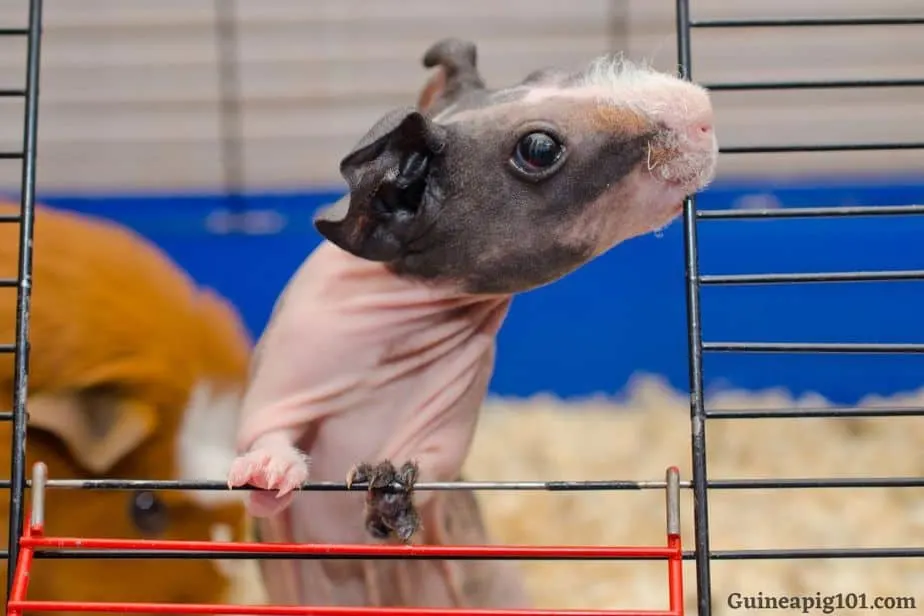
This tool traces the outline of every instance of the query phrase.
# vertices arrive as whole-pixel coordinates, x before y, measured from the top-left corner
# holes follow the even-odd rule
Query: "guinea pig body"
[[[606,54],[575,70],[540,69],[513,86],[488,89],[478,72],[474,43],[446,38],[427,49],[422,64],[438,68],[419,94],[416,107],[392,109],[373,125],[339,164],[349,193],[317,215],[314,226],[325,239],[288,283],[261,338],[242,412],[238,446],[241,453],[228,472],[229,485],[251,484],[264,490],[250,493],[249,504],[265,540],[328,544],[414,539],[426,544],[488,544],[474,496],[461,492],[411,492],[416,481],[459,481],[493,369],[496,338],[513,296],[553,283],[621,243],[664,226],[680,215],[685,197],[709,184],[715,173],[717,148],[711,100],[703,87]],[[320,561],[264,562],[264,578],[273,600],[309,604],[515,608],[530,605],[522,580],[512,563],[476,561]],[[367,494],[294,493],[310,475],[318,481],[357,481],[368,485]],[[407,487],[392,495],[380,487]]]
[[[371,517],[363,492],[290,491],[305,479],[308,466],[299,464],[300,451],[309,455],[313,481],[343,481],[359,463],[417,464],[421,482],[459,480],[494,363],[495,336],[509,309],[508,297],[473,297],[435,289],[393,275],[381,264],[363,260],[326,243],[316,249],[290,280],[257,346],[250,385],[244,399],[238,445],[242,453],[230,470],[231,485],[251,484],[271,490],[249,492],[249,500],[262,541],[313,544],[381,543],[378,523],[399,527],[403,522]],[[264,583],[273,603],[311,605],[485,608],[522,607],[528,603],[516,562],[494,561],[300,559],[262,561]],[[408,508],[419,522],[406,529],[415,543],[438,545],[482,545],[490,543],[474,493],[459,491],[418,491]]]
[[[417,105],[389,110],[339,163],[349,193],[316,215],[315,227],[326,241],[313,251],[285,289],[260,340],[252,378],[243,403],[238,445],[241,453],[228,472],[229,485],[254,485],[248,502],[265,540],[328,544],[372,542],[389,539],[435,544],[488,544],[474,496],[461,492],[411,492],[416,481],[459,481],[493,369],[496,338],[514,296],[557,281],[621,243],[664,226],[681,214],[685,197],[707,186],[715,174],[718,149],[711,100],[703,87],[608,54],[575,69],[535,70],[518,84],[489,89],[477,71],[475,43],[444,38],[424,53],[423,66],[438,69],[419,93]],[[516,608],[530,605],[522,580],[512,563],[476,561],[309,560],[265,562],[264,577],[273,600],[309,604]],[[366,483],[367,494],[294,492],[310,475],[316,480]],[[408,488],[389,495],[383,487]]]
[[[212,292],[197,288],[189,277],[161,251],[139,235],[113,222],[37,205],[35,216],[29,364],[27,469],[38,460],[47,463],[50,478],[209,479],[221,477],[233,451],[234,430],[252,342],[233,306]],[[246,521],[239,493],[159,491],[143,493],[108,490],[51,490],[46,495],[46,533],[55,536],[84,537],[244,540]],[[28,593],[29,599],[80,601],[221,602],[233,591],[236,572],[223,563],[206,560],[44,560],[35,560]],[[18,226],[0,225],[0,276],[15,277],[18,257]],[[0,288],[0,341],[14,341],[16,290]],[[8,409],[12,402],[13,355],[0,355],[0,389]],[[0,441],[9,443],[11,423],[0,424]],[[1,213],[18,214],[17,205],[0,204]],[[3,458],[4,473],[9,476],[9,457]],[[0,519],[5,526],[9,514],[4,506]]]

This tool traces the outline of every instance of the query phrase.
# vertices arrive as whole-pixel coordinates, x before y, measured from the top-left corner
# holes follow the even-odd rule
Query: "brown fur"
[[[629,134],[637,134],[643,132],[649,123],[644,116],[629,109],[592,104],[590,110],[586,115],[592,127],[597,130],[605,130],[615,133],[625,131]]]
[[[251,341],[234,309],[215,294],[198,290],[190,278],[154,246],[136,234],[113,223],[39,206],[35,221],[29,382],[27,470],[39,459],[47,464],[51,479],[104,477],[170,480],[178,475],[175,460],[176,436],[192,386],[205,376],[218,386],[236,390],[244,385]],[[27,598],[42,600],[73,600],[219,602],[229,586],[214,562],[204,560],[36,560]],[[53,536],[143,538],[129,517],[131,492],[50,489],[47,496],[46,532]],[[209,540],[209,528],[218,522],[231,526],[236,541],[244,539],[244,515],[241,505],[226,502],[209,510],[182,492],[157,492],[169,512],[169,523],[161,538]],[[1,225],[0,230],[0,277],[16,277],[18,252],[18,225]],[[14,341],[16,289],[0,289],[0,342]],[[0,355],[0,394],[5,410],[12,407],[13,355]],[[0,424],[0,442],[9,443],[11,423]],[[2,213],[17,213],[17,205],[0,204]],[[3,456],[3,475],[9,477],[9,456]],[[4,530],[9,520],[6,505],[0,518]]]

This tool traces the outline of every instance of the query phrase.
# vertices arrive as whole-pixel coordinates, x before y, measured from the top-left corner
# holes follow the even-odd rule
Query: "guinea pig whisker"
[[[647,152],[646,159],[647,157],[646,163],[648,171],[651,172],[660,164],[656,161],[652,164],[652,145],[650,140],[646,145]]]

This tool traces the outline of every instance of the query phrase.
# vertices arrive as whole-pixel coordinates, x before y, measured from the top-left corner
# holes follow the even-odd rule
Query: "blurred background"
[[[419,60],[429,44],[444,36],[466,37],[478,43],[480,68],[489,85],[507,85],[543,65],[576,65],[606,51],[619,51],[669,72],[677,69],[673,0],[380,0],[374,3],[355,0],[46,0],[41,73],[37,192],[42,202],[117,219],[156,241],[199,281],[218,289],[238,306],[255,336],[262,330],[276,296],[298,264],[319,241],[310,223],[315,209],[343,193],[337,162],[372,123],[389,108],[411,102],[427,76]],[[688,387],[682,231],[679,220],[660,233],[632,240],[559,283],[518,298],[501,338],[493,393],[517,397],[546,391],[565,398],[620,392],[635,373],[658,374],[680,392]],[[923,342],[918,283],[887,283],[707,288],[702,291],[705,340]],[[924,61],[920,26],[694,30],[692,77],[706,84],[761,81],[920,78]],[[699,223],[702,273],[725,273],[924,268],[924,223],[914,217]],[[715,92],[721,146],[924,142],[924,96],[920,87]],[[920,150],[784,154],[723,154],[717,180],[697,201],[701,209],[853,204],[896,205],[924,202],[924,153]],[[705,358],[707,389],[784,387],[796,394],[813,390],[838,403],[852,403],[868,393],[888,394],[918,388],[924,366],[917,357],[712,355]],[[921,8],[917,0],[834,0],[751,2],[691,0],[693,18],[906,16]],[[20,87],[24,80],[25,42],[0,40],[0,87]],[[18,148],[22,138],[22,102],[0,99],[0,150]],[[27,2],[8,0],[0,5],[0,26],[21,26],[27,22]],[[0,191],[18,197],[19,164],[0,164]]]

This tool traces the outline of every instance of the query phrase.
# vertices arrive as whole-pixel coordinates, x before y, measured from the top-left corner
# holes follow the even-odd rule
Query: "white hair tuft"
[[[652,74],[657,72],[647,63],[635,62],[628,59],[620,51],[600,56],[591,61],[582,73],[577,85],[579,87],[583,87],[609,89],[617,86],[622,87],[628,86],[641,79],[650,78]]]

